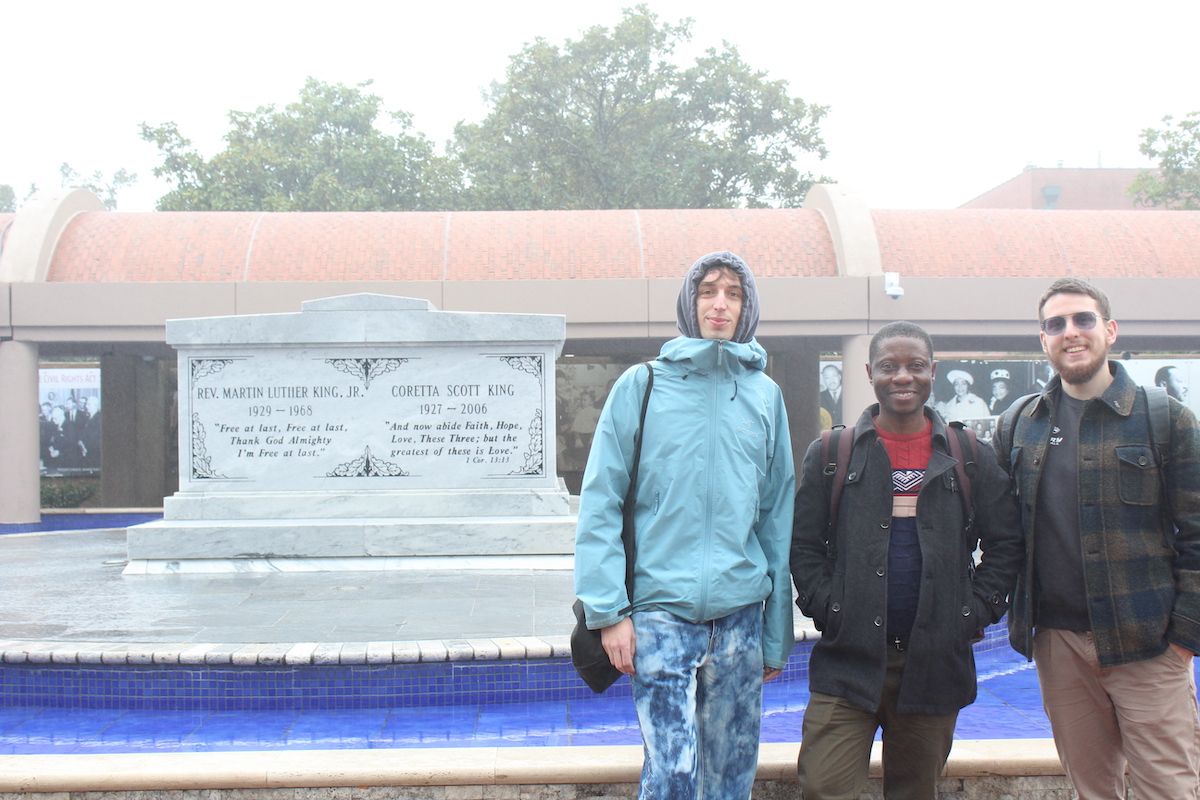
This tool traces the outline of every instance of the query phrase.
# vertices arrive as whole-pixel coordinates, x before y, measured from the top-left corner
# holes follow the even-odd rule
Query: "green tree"
[[[1140,152],[1158,162],[1158,169],[1143,171],[1135,178],[1128,191],[1138,205],[1173,209],[1200,210],[1200,110],[1189,114],[1177,122],[1169,115],[1163,118],[1163,130],[1148,128],[1141,133]]]
[[[226,149],[206,161],[171,121],[157,127],[141,124],[141,138],[158,146],[164,162],[153,172],[174,186],[156,205],[159,210],[359,211],[432,210],[452,207],[460,180],[453,162],[437,155],[425,136],[411,132],[411,115],[400,111],[385,114],[396,134],[381,131],[375,124],[383,111],[381,97],[363,92],[371,80],[352,87],[307,79],[298,100],[281,111],[271,104],[250,112],[230,111],[231,130],[225,135]]]
[[[0,186],[0,212],[16,212],[20,204],[17,200],[15,189],[10,185],[4,184]],[[38,190],[36,183],[30,183],[28,188],[24,196],[20,202],[28,201]]]
[[[491,111],[481,123],[456,125],[453,152],[461,159],[466,179],[466,206],[487,209],[534,209],[673,208],[798,206],[816,178],[795,165],[802,155],[824,158],[827,152],[818,127],[828,109],[789,95],[787,83],[750,68],[730,44],[708,51],[685,70],[669,61],[677,45],[691,39],[691,19],[663,25],[644,4],[624,11],[622,20],[611,29],[594,26],[560,48],[539,37],[511,58],[504,83],[494,83],[485,96]]]
[[[120,191],[136,183],[138,175],[129,172],[123,168],[116,171],[110,180],[106,180],[101,170],[96,170],[90,178],[85,179],[65,161],[60,167],[61,180],[60,185],[64,188],[81,188],[89,190],[99,197],[109,211],[117,209],[117,196]]]

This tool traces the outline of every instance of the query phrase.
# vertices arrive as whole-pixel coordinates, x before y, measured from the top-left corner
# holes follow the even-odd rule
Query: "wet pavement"
[[[180,643],[191,642],[260,643],[449,640],[520,636],[555,637],[569,635],[574,620],[570,608],[574,594],[570,570],[500,570],[122,575],[126,560],[124,528],[0,535],[0,640],[16,641]]]

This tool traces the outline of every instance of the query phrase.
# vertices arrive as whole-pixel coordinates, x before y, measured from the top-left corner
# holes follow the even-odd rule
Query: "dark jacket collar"
[[[857,421],[853,430],[855,444],[865,435],[879,436],[873,420],[880,412],[880,404],[875,403],[865,409]],[[935,440],[939,438],[944,442],[947,436],[947,424],[940,415],[927,406],[924,406],[923,411],[925,418],[932,420],[932,434]]]
[[[1109,360],[1107,364],[1114,381],[1097,400],[1119,416],[1125,417],[1132,413],[1138,386],[1118,361]],[[1056,374],[1032,404],[1028,414],[1032,416],[1043,412],[1048,413],[1054,406],[1061,390],[1061,376]]]

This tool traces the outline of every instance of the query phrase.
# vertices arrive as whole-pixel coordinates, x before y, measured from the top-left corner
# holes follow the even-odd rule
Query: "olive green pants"
[[[888,800],[935,800],[938,780],[944,769],[952,743],[958,713],[943,715],[899,714],[896,707],[906,653],[889,648],[888,663],[880,705],[876,712],[865,711],[837,697],[816,693],[811,695],[803,720],[802,743],[798,761],[798,773],[803,800],[858,800],[867,783],[872,745],[876,731],[882,727],[884,786],[884,797]]]

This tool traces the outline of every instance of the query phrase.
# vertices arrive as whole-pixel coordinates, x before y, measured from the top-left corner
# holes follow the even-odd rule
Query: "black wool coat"
[[[922,557],[922,575],[918,604],[897,705],[900,713],[949,714],[973,702],[977,692],[972,641],[980,630],[1004,615],[1024,556],[1019,512],[1007,476],[1000,468],[991,447],[980,441],[977,463],[966,472],[972,481],[974,520],[970,530],[946,436],[952,433],[937,414],[927,411],[933,422],[933,451],[917,500],[917,528]],[[827,548],[830,478],[824,475],[819,438],[806,451],[796,502],[791,553],[791,569],[801,611],[812,619],[823,634],[812,650],[809,669],[811,691],[837,696],[870,712],[879,709],[887,660],[887,569],[893,493],[891,463],[873,422],[880,409],[877,404],[865,410],[853,429],[842,434],[855,436],[831,547]],[[976,545],[982,547],[982,560],[975,564]]]

